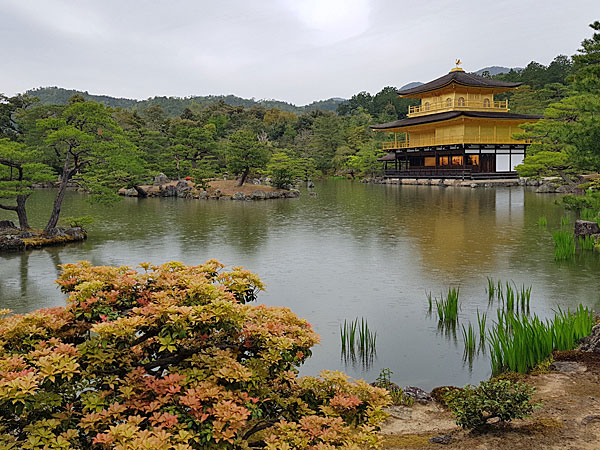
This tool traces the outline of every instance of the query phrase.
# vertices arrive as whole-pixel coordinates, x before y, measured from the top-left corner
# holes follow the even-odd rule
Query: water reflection
[[[229,265],[243,265],[261,276],[269,289],[258,298],[260,302],[288,307],[311,322],[323,340],[301,371],[312,375],[325,368],[345,370],[352,375],[374,379],[382,367],[391,369],[398,384],[427,386],[473,383],[490,375],[488,356],[476,352],[463,368],[461,331],[437,327],[437,321],[426,317],[427,301],[424,292],[443,293],[451,286],[461,287],[460,324],[476,323],[476,311],[488,307],[487,276],[532,286],[531,312],[546,317],[559,305],[572,308],[580,302],[597,310],[600,306],[599,256],[590,252],[579,254],[571,262],[554,263],[551,230],[559,225],[563,210],[554,204],[555,194],[541,195],[521,188],[481,189],[378,185],[334,181],[316,184],[316,198],[303,193],[302,198],[259,202],[205,201],[166,198],[126,199],[117,206],[89,205],[82,194],[70,193],[65,201],[65,215],[96,217],[87,242],[26,253],[0,256],[0,305],[21,312],[65,303],[54,282],[59,264],[87,260],[94,264],[135,265],[145,261],[159,264],[172,259],[195,265],[213,257]],[[364,317],[377,332],[377,356],[363,364],[359,354],[340,359],[339,326],[346,317]],[[36,191],[29,201],[37,211],[31,217],[32,226],[42,226],[52,206],[51,191]],[[538,217],[547,216],[548,230],[538,227]],[[0,212],[0,220],[13,218],[6,212]]]

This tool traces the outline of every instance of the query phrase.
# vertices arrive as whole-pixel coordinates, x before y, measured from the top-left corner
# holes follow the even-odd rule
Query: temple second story
[[[397,92],[400,97],[417,98],[421,100],[421,104],[417,106],[410,106],[407,117],[416,117],[424,115],[450,111],[488,111],[509,112],[508,100],[495,101],[494,95],[516,88],[523,83],[512,83],[499,81],[467,73],[459,67],[453,69],[446,75],[420,86]]]

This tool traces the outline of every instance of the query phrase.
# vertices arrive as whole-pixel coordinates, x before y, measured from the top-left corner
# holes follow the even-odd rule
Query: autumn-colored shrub
[[[320,377],[297,377],[297,367],[311,355],[311,347],[320,340],[309,324],[285,308],[248,305],[264,287],[257,276],[238,267],[226,272],[223,265],[213,260],[200,266],[188,266],[175,262],[157,266],[142,263],[140,271],[127,267],[95,267],[85,262],[64,265],[58,283],[68,297],[68,306],[13,316],[3,310],[0,320],[0,449],[197,449],[201,448],[240,449],[260,447],[274,450],[297,449],[371,448],[380,444],[374,431],[385,415],[381,408],[390,401],[387,392],[361,381],[352,381],[339,372],[323,372]]]

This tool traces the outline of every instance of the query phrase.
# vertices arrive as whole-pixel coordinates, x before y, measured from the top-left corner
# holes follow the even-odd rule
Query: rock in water
[[[254,200],[262,200],[266,199],[266,194],[264,191],[260,190],[256,190],[252,192],[251,197]]]
[[[552,193],[556,192],[556,190],[557,186],[551,183],[544,183],[539,186],[536,190],[537,193]]]
[[[576,238],[580,236],[592,235],[600,233],[600,226],[597,222],[591,221],[580,220],[576,220],[575,225],[574,233]]]
[[[177,197],[177,190],[175,186],[171,185],[166,185],[160,192],[160,196],[163,197]]]
[[[138,195],[138,193],[136,189],[134,188],[129,188],[124,191],[123,195],[130,197],[137,197]]]
[[[175,188],[177,193],[177,197],[181,198],[185,198],[189,195],[192,188],[189,185],[187,181],[181,180],[176,184]]]

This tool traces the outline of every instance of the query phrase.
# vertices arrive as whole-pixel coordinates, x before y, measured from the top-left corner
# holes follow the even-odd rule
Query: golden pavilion
[[[519,124],[538,120],[540,116],[509,113],[508,100],[496,101],[493,95],[515,89],[522,84],[500,81],[465,72],[457,66],[444,76],[413,88],[398,91],[399,97],[420,98],[420,106],[410,106],[406,118],[392,122],[371,126],[374,131],[393,133],[395,138],[384,143],[384,148],[389,153],[378,160],[384,162],[384,176],[398,178],[505,178],[516,177],[515,167],[523,161],[529,141],[512,139],[512,135],[524,131],[519,128]]]

